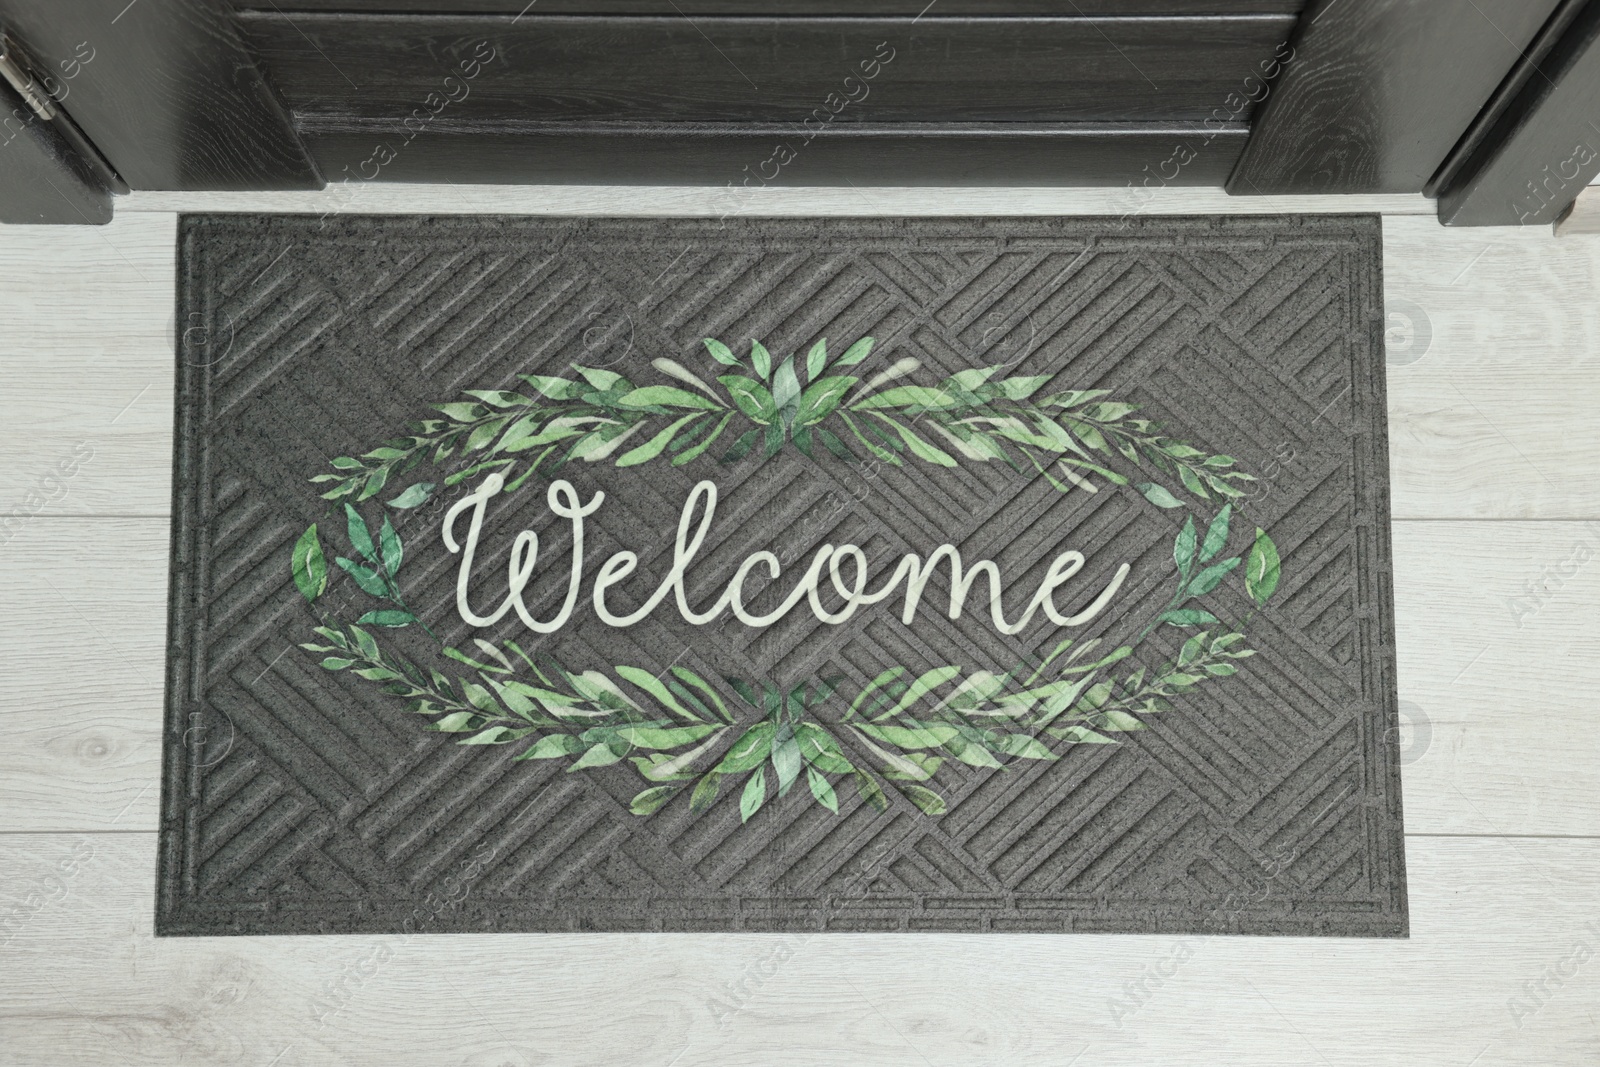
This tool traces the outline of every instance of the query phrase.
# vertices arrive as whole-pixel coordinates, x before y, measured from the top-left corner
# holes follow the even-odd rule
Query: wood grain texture
[[[1450,186],[1460,175],[1463,165],[1482,149],[1533,79],[1547,77],[1542,67],[1579,14],[1588,6],[1589,0],[1557,0],[1556,8],[1539,29],[1490,98],[1424,186],[1424,195],[1436,197],[1440,189]]]
[[[620,123],[441,120],[415,135],[394,120],[320,116],[306,119],[300,126],[309,149],[333,183],[365,184],[373,176],[386,182],[531,183],[676,183],[723,186],[726,212],[767,183],[859,186],[870,196],[881,185],[1041,185],[1123,187],[1159,170],[1180,143],[1195,146],[1194,157],[1167,184],[1214,186],[1225,180],[1245,142],[1247,131],[1241,124],[1206,130],[1196,123],[915,123],[841,122],[810,133],[784,123]]]
[[[1587,4],[1519,92],[1483,137],[1477,150],[1461,164],[1459,172],[1439,195],[1439,219],[1447,225],[1523,225],[1553,222],[1600,171],[1600,129],[1592,119],[1600,110],[1600,5]]]
[[[321,183],[283,108],[238,37],[229,10],[215,0],[0,0],[0,20],[65,87],[65,109],[132,188],[177,189],[318,188]]]
[[[99,179],[51,124],[40,120],[8,85],[0,86],[0,170],[0,222],[15,224],[104,224],[112,218],[111,191]]]
[[[1404,760],[1405,826],[1410,833],[1524,833],[1600,835],[1600,713],[1573,699],[1600,653],[1600,620],[1591,609],[1600,595],[1600,525],[1596,523],[1483,523],[1399,522],[1395,528],[1397,647],[1404,736],[1395,739]],[[0,554],[0,593],[30,625],[0,634],[0,685],[12,698],[0,712],[0,831],[153,830],[157,820],[168,541],[165,519],[38,519],[21,529]],[[95,665],[89,674],[62,672],[63,648]],[[224,753],[228,738],[196,738]]]
[[[1431,176],[1557,4],[1557,0],[1321,0],[1304,11],[1293,44],[1295,53],[1256,116],[1251,140],[1227,187],[1234,193],[1335,193],[1419,191]]]
[[[1394,529],[1398,672],[1402,709],[1402,752],[1406,830],[1417,833],[1543,833],[1600,836],[1600,711],[1571,697],[1584,686],[1583,676],[1600,655],[1600,522],[1401,522]]]
[[[1600,448],[1585,431],[1600,400],[1600,377],[1592,371],[1600,348],[1600,309],[1593,297],[1600,284],[1600,242],[1555,242],[1545,228],[1444,229],[1424,218],[1385,220],[1385,286],[1391,355],[1388,378],[1392,491],[1396,518],[1593,518],[1600,515]]]
[[[1092,120],[1203,120],[1286,39],[1295,20],[1287,15],[1109,18],[852,18],[581,16],[412,16],[254,12],[240,20],[275,85],[299,118],[313,113],[425,120],[434,111],[457,121],[477,119],[777,122],[828,121],[919,122],[1052,122]],[[451,96],[448,112],[429,100],[431,94]]]
[[[137,514],[166,515],[170,506],[164,470],[170,463],[172,415],[175,219],[170,216],[132,215],[95,228],[7,227],[0,231],[0,280],[15,315],[7,336],[0,395],[0,509],[0,542],[42,514],[127,509]]]
[[[16,531],[0,552],[0,588],[7,604],[26,614],[27,628],[7,628],[0,637],[0,680],[8,699],[0,707],[0,723],[11,738],[0,743],[0,831],[51,829],[57,827],[142,830],[154,828],[158,821],[161,713],[164,679],[168,533],[166,520],[85,520],[37,519]],[[68,659],[95,665],[86,673],[65,668]],[[78,811],[96,813],[80,823]]]
[[[358,1065],[717,1064],[965,1064],[1192,1065],[1590,1065],[1600,1040],[1593,1012],[1600,976],[1592,957],[1600,941],[1600,841],[1411,838],[1412,937],[1390,941],[1124,936],[819,935],[480,935],[471,937],[151,938],[154,834],[49,835],[0,838],[0,907],[7,907],[7,966],[0,980],[0,1042],[9,1062],[39,1067],[150,1064]]]

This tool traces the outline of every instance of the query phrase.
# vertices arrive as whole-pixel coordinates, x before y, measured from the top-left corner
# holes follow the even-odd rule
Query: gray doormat
[[[1378,218],[787,220],[188,216],[179,225],[177,408],[163,822],[156,928],[160,934],[588,930],[1103,931],[1405,936],[1407,925],[1397,755]]]

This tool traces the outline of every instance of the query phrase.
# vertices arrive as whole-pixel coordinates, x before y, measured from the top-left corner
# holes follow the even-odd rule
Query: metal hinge
[[[49,123],[62,137],[97,179],[113,193],[126,194],[131,190],[111,165],[73,121],[50,92],[47,80],[37,77],[34,72],[39,69],[8,33],[0,32],[0,74],[39,119]]]

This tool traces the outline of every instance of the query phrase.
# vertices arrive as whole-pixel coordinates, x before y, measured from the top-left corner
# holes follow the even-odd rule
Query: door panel
[[[1253,194],[1403,193],[1421,191],[1555,8],[1555,0],[1322,0],[1302,20],[1294,42],[1295,56],[1262,109],[1246,153],[1229,184],[1229,192]]]
[[[52,124],[38,117],[8,85],[0,85],[0,222],[22,224],[104,224],[112,219],[112,192]]]
[[[320,15],[248,12],[242,21],[273,81],[296,115],[407,116],[467,60],[493,56],[449,115],[453,119],[801,122],[827,104],[830,94],[852,97],[848,119],[879,122],[1013,122],[1203,120],[1289,36],[1292,16],[1085,19],[945,18],[934,19],[669,17]]]
[[[891,213],[894,205],[865,190],[875,185],[1113,186],[1130,190],[1129,211],[1144,203],[1140,190],[1168,185],[1220,186],[1246,143],[1247,127],[1237,124],[1215,128],[1151,123],[1132,128],[1098,124],[916,124],[842,123],[808,136],[792,125],[623,123],[437,122],[419,134],[390,121],[327,116],[308,119],[301,132],[331,183],[386,181],[517,184],[698,184],[727,188],[729,214],[746,206],[748,191],[770,184],[863,186],[863,203]]]
[[[322,183],[294,131],[288,115],[265,82],[237,34],[231,11],[209,0],[0,0],[0,20],[61,87],[61,106],[133,189],[274,189],[319,188]]]

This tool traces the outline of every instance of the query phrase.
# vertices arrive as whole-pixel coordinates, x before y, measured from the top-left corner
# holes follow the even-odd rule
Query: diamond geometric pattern
[[[1209,932],[1405,936],[1407,923],[1397,751],[1378,223],[1375,217],[830,220],[188,216],[180,224],[179,363],[159,934],[494,930],[852,930]],[[305,527],[332,514],[308,480],[334,457],[362,452],[466,389],[513,388],[517,375],[599,365],[648,382],[658,355],[710,372],[701,338],[801,352],[823,335],[835,346],[874,336],[873,368],[912,355],[928,381],[976,365],[1053,376],[1048,389],[1105,388],[1203,450],[1230,454],[1259,479],[1240,510],[1272,533],[1285,563],[1277,595],[1258,613],[1236,581],[1217,589],[1218,615],[1248,622],[1253,656],[1227,684],[1197,689],[1116,745],[1060,746],[1058,761],[1014,761],[1001,772],[948,763],[938,777],[949,811],[931,818],[896,795],[882,815],[841,789],[838,816],[794,791],[742,825],[735,800],[693,815],[682,797],[646,818],[627,810],[640,779],[627,764],[572,775],[561,761],[513,761],[511,748],[460,747],[369,684],[324,670],[301,648],[315,619],[290,581],[289,551]],[[899,468],[803,458],[791,448],[768,460],[564,468],[584,500],[604,489],[606,505],[586,523],[586,571],[622,548],[640,553],[639,574],[620,590],[653,588],[668,567],[678,511],[696,480],[718,483],[717,519],[689,577],[690,601],[709,602],[750,552],[771,548],[788,574],[823,543],[861,545],[875,565],[949,541],[966,560],[995,559],[1013,599],[1036,587],[1051,556],[1072,547],[1088,558],[1074,588],[1100,590],[1121,562],[1132,567],[1118,600],[1080,635],[1116,641],[1164,606],[1173,584],[1172,539],[1186,512],[1159,510],[1133,490],[1060,493],[1041,478],[994,463]],[[840,673],[857,685],[893,664],[1003,670],[1060,639],[1042,618],[1014,638],[996,635],[983,611],[948,620],[936,577],[911,628],[885,609],[826,626],[802,609],[759,631],[729,620],[693,629],[667,609],[624,631],[583,613],[546,639],[504,622],[489,635],[532,641],[576,670],[621,663],[792,683]],[[571,540],[533,483],[491,512],[483,573],[501,568],[515,530],[540,532],[540,568],[525,600],[548,618],[564,596]],[[455,558],[438,546],[439,506],[394,513],[409,549],[407,600],[453,644],[471,637],[454,612]],[[1158,629],[1149,642],[1170,657],[1183,635]]]

